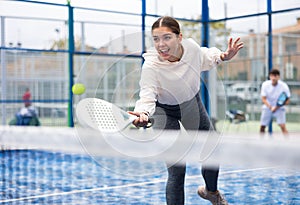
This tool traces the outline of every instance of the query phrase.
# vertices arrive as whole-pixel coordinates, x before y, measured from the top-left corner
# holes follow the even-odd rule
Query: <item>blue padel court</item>
[[[165,184],[167,175],[165,166],[163,162],[145,162],[127,161],[122,159],[108,158],[100,158],[96,159],[85,155],[75,155],[27,150],[3,150],[0,155],[1,174],[0,189],[0,204],[111,204],[150,205],[165,204]],[[281,169],[278,167],[243,167],[237,168],[221,166],[219,181],[219,188],[224,194],[230,204],[300,204],[300,171]],[[197,196],[197,187],[204,184],[201,174],[200,164],[187,165],[186,186],[186,204],[194,205],[197,204],[211,204]]]

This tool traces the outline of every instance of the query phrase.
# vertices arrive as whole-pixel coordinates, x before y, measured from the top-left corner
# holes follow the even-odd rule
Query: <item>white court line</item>
[[[122,185],[107,187],[94,188],[90,189],[76,190],[72,191],[55,193],[49,194],[36,195],[36,196],[23,197],[14,199],[10,199],[0,200],[0,203],[23,201],[35,199],[51,197],[55,196],[59,196],[75,194],[89,192],[98,191],[111,190],[125,188],[137,186],[141,186],[150,184],[163,183],[167,180],[165,179],[159,179],[161,180],[157,180],[146,182],[135,183]],[[264,168],[259,168],[247,169],[228,171],[222,172],[222,174],[228,174],[246,172],[257,171],[278,168],[276,167],[266,167]],[[203,176],[201,175],[195,175],[193,176],[186,176],[186,179],[190,179],[199,178]]]
[[[35,196],[23,197],[15,199],[12,199],[0,200],[0,203],[13,202],[27,200],[42,198],[57,196],[61,196],[65,195],[81,193],[88,192],[98,191],[109,190],[125,188],[129,187],[140,186],[150,184],[161,183],[166,181],[164,180],[157,180],[155,181],[148,182],[144,182],[129,184],[116,186],[106,187],[94,188],[90,189],[76,190],[73,191],[56,193],[39,195]]]
[[[265,170],[277,168],[279,167],[261,167],[263,168],[259,168],[245,169],[236,170],[228,171],[220,171],[220,174],[224,175],[236,173],[248,172],[255,171]],[[186,179],[193,179],[202,177],[202,175],[196,175],[192,176],[187,176]]]
[[[222,172],[222,174],[227,174],[240,173],[245,172],[258,171],[271,169],[280,168],[278,167],[262,167],[260,168],[244,169],[239,170],[227,171]]]

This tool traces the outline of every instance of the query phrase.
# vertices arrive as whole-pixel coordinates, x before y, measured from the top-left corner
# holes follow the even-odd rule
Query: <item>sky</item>
[[[20,42],[22,43],[22,47],[29,47],[41,49],[47,49],[57,39],[64,38],[67,34],[67,27],[65,21],[68,18],[67,7],[9,1],[0,1],[0,16],[19,17],[17,18],[6,18],[5,23],[5,45],[12,43],[13,46]],[[107,44],[113,39],[120,38],[124,35],[129,35],[135,33],[140,33],[141,17],[136,15],[127,15],[115,14],[104,12],[97,12],[89,10],[74,9],[74,19],[78,22],[84,21],[89,22],[110,22],[117,25],[112,25],[89,23],[84,25],[84,32],[86,44],[96,47],[100,47]],[[209,0],[210,13],[210,17],[214,19],[237,16],[262,12],[266,12],[266,0]],[[201,14],[201,0],[147,0],[146,10],[148,14],[169,15],[181,18],[198,18]],[[97,9],[110,10],[140,14],[141,12],[141,0],[71,0],[71,5],[75,7],[95,8]],[[227,27],[232,29],[236,35],[246,35],[252,28],[255,32],[262,33],[267,31],[267,17],[253,17],[251,18],[235,20],[227,22]],[[296,24],[296,18],[300,16],[300,10],[292,13],[273,15],[273,29]],[[272,10],[276,10],[300,7],[299,0],[273,0]],[[76,23],[74,28],[75,32],[75,38],[82,36],[82,24]],[[47,2],[62,4],[66,4],[66,0],[47,0]],[[146,18],[146,22],[148,27],[152,24],[155,18]],[[26,19],[29,17],[39,18],[44,20],[38,20]]]

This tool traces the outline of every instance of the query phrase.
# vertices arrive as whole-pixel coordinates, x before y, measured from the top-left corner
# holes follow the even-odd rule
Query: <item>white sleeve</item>
[[[261,87],[261,97],[266,96],[266,90],[265,92],[266,88],[265,87],[266,83],[264,82]]]
[[[222,51],[215,47],[208,48],[204,47],[201,47],[201,57],[202,63],[201,70],[209,70],[215,67],[221,63],[222,61],[220,57]]]
[[[155,111],[156,102],[157,90],[157,79],[155,75],[155,73],[153,69],[146,68],[142,68],[142,72],[140,82],[140,91],[139,96],[140,98],[136,103],[134,111],[139,112],[147,112],[151,115],[153,115]]]

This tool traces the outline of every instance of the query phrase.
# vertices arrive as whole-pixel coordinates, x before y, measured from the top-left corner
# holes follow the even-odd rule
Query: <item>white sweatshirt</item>
[[[134,111],[139,112],[147,112],[151,115],[155,112],[156,100],[163,104],[176,105],[190,100],[200,91],[200,75],[201,71],[212,69],[221,62],[220,56],[222,51],[214,47],[212,48],[201,47],[192,39],[182,39],[183,55],[179,62],[170,62],[166,60],[161,60],[156,50],[152,49],[143,55],[145,61],[142,68],[140,83],[140,91],[139,95],[140,99],[136,103]]]

